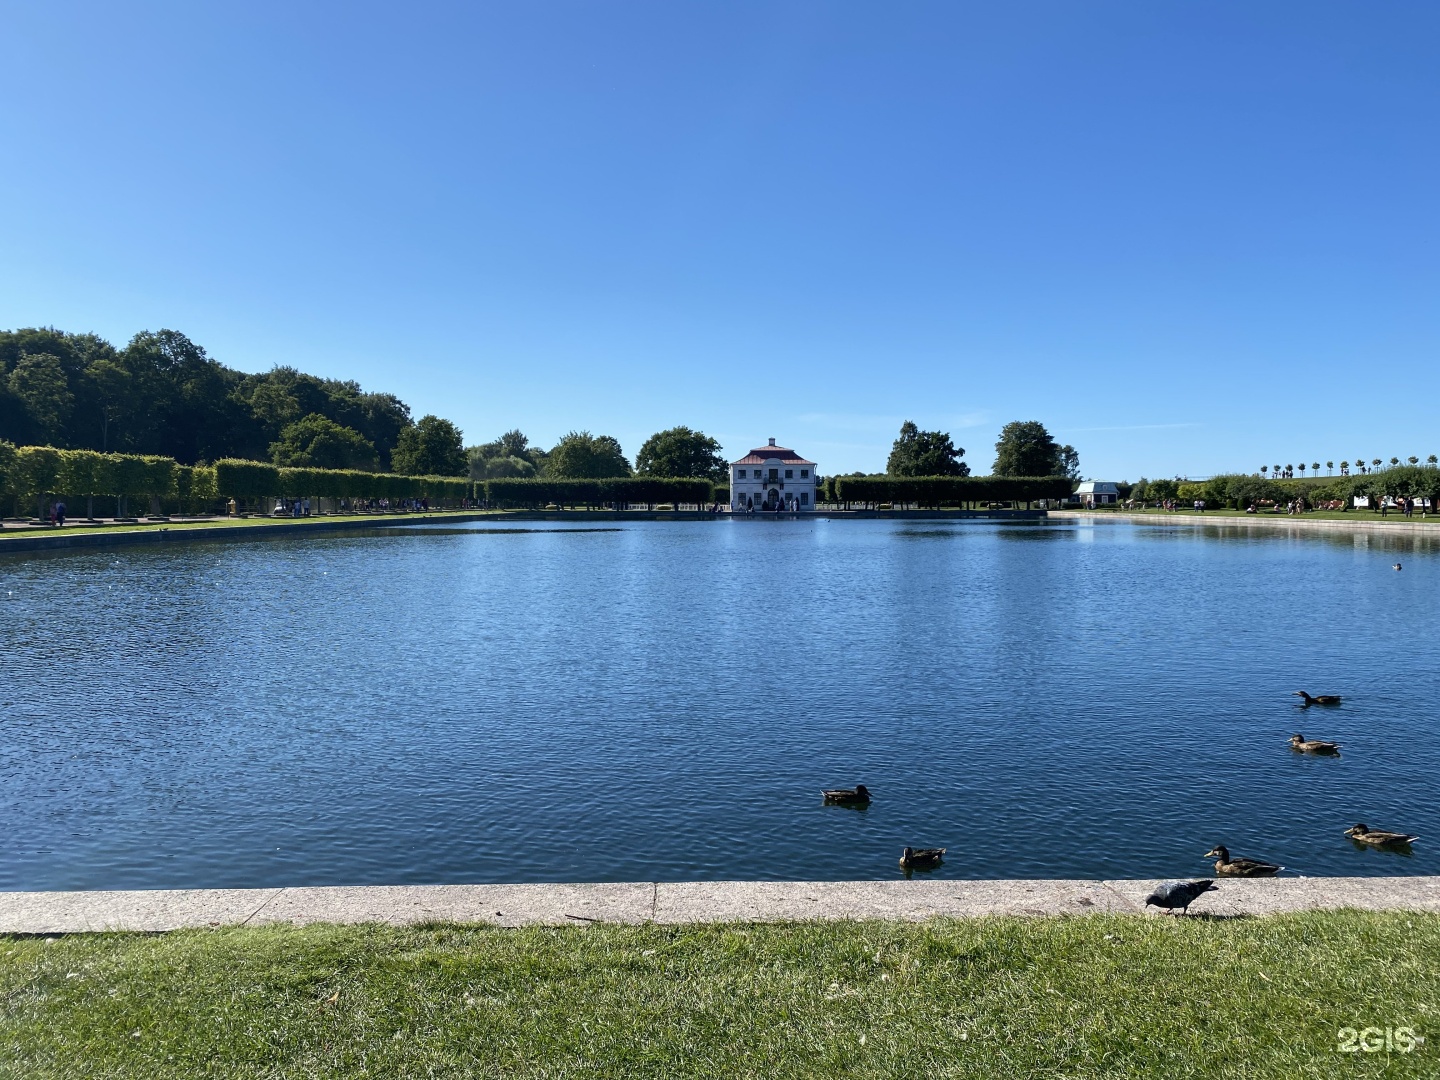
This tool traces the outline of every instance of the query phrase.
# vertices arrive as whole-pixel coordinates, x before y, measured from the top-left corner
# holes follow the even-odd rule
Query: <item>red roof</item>
[[[790,449],[773,445],[751,449],[747,456],[732,462],[733,465],[762,465],[771,460],[778,460],[784,464],[814,465],[815,463],[801,457]]]

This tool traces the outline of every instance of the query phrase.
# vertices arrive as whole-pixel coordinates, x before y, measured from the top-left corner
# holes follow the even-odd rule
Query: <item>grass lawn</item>
[[[1328,912],[1227,920],[1121,916],[941,921],[533,928],[316,926],[0,939],[0,1075],[8,1077],[188,1077],[931,1076],[1200,1077],[1438,1076],[1440,1058],[1440,915]],[[1381,1028],[1376,1052],[1340,1052],[1338,1041],[1344,1028]],[[1385,1028],[1411,1028],[1425,1040],[1408,1053],[1383,1048]]]

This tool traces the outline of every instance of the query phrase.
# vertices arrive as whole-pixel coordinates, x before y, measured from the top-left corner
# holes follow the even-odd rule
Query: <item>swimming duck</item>
[[[848,804],[868,804],[871,800],[870,793],[864,784],[857,784],[853,789],[822,789],[823,802],[827,803]]]
[[[1181,914],[1188,914],[1188,906],[1201,895],[1208,891],[1218,891],[1210,878],[1205,880],[1168,882],[1160,885],[1148,896],[1145,902],[1146,907],[1152,905],[1169,910],[1180,909]]]
[[[1392,565],[1395,571],[1402,571],[1402,564],[1398,562]]]
[[[1346,830],[1344,834],[1357,842],[1378,847],[1398,847],[1407,846],[1420,838],[1418,836],[1402,833],[1371,829],[1363,823],[1358,823],[1350,829]]]
[[[1216,857],[1215,870],[1219,876],[1257,877],[1274,875],[1284,867],[1259,860],[1242,857],[1232,859],[1227,847],[1223,845],[1217,845],[1205,854],[1205,858]]]
[[[1340,747],[1338,743],[1320,740],[1306,740],[1303,735],[1297,733],[1290,738],[1289,743],[1293,749],[1302,753],[1326,755],[1338,755]]]
[[[899,863],[900,867],[907,870],[931,868],[940,864],[945,853],[946,848],[915,849],[907,846],[903,851]]]
[[[1313,705],[1339,705],[1342,698],[1338,695],[1325,695],[1313,696],[1306,692],[1302,691],[1296,691],[1292,696],[1301,696],[1304,700],[1304,706],[1307,707]]]

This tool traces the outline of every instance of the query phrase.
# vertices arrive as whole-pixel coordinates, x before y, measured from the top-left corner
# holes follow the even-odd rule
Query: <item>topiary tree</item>
[[[37,518],[44,518],[44,501],[47,494],[57,489],[63,466],[62,451],[53,447],[40,447],[30,446],[17,449],[15,459],[15,478],[16,494],[22,497],[31,496],[37,499]]]
[[[87,496],[87,519],[94,520],[93,503],[95,494],[108,494],[106,459],[107,455],[91,450],[74,450],[64,452],[62,473],[60,486],[69,494]]]

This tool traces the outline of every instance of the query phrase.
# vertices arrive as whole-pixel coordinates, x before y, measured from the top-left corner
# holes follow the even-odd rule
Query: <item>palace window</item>
[[[785,477],[788,479],[793,479],[793,469],[786,469],[785,472]]]
[[[802,504],[807,505],[809,504],[809,492],[802,492],[800,495],[800,500]]]
[[[746,469],[740,469],[737,473],[737,479],[746,479]]]
[[[809,469],[801,469],[801,479],[809,478]]]

